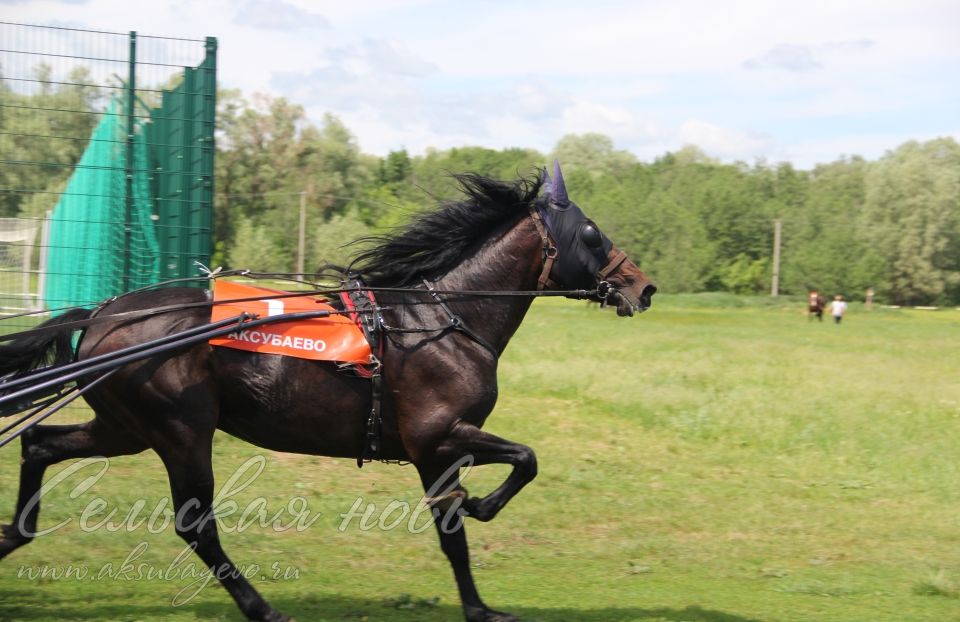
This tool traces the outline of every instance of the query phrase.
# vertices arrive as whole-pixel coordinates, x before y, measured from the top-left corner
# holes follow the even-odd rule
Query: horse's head
[[[543,192],[533,211],[535,221],[538,217],[547,229],[540,232],[545,238],[546,262],[539,286],[596,291],[589,297],[595,301],[615,304],[619,316],[631,316],[650,307],[652,295],[656,292],[656,287],[640,269],[586,216],[578,206],[569,199],[558,161],[554,161],[553,179],[544,169]]]

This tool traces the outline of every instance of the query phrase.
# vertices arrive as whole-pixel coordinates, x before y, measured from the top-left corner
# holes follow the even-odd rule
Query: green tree
[[[654,279],[661,291],[673,293],[702,290],[713,268],[714,252],[703,223],[693,210],[677,201],[668,191],[656,190],[645,199],[642,216],[636,220],[635,247],[628,251],[635,262]],[[610,232],[614,240],[622,231],[618,229]]]
[[[397,151],[392,151],[388,153],[387,157],[380,161],[379,174],[379,179],[382,184],[393,183],[403,183],[409,181],[412,175],[413,170],[411,158],[405,149]]]
[[[297,216],[300,192],[307,196],[307,259],[315,265],[345,262],[354,249],[343,245],[363,235],[401,225],[413,215],[459,196],[452,174],[469,171],[505,180],[532,174],[556,157],[562,162],[569,191],[585,211],[667,291],[725,290],[741,293],[766,291],[769,284],[774,219],[783,221],[781,292],[799,293],[811,287],[856,298],[868,287],[896,302],[960,301],[959,147],[952,139],[907,144],[873,164],[855,156],[800,172],[788,164],[722,164],[690,145],[647,164],[613,147],[611,138],[598,134],[563,136],[549,157],[529,149],[496,150],[469,146],[412,156],[403,148],[380,158],[362,154],[344,124],[329,115],[318,128],[307,122],[302,108],[284,100],[257,96],[250,102],[229,93],[221,97],[220,158],[218,163],[217,248],[235,265],[257,261],[270,269],[288,270],[295,260]]]
[[[559,160],[563,168],[564,172],[585,171],[594,177],[606,174],[611,175],[622,175],[637,162],[636,157],[626,151],[614,149],[614,145],[612,139],[602,134],[596,133],[587,133],[578,135],[570,134],[564,136],[558,141],[550,155],[551,162],[554,158]]]
[[[498,151],[481,147],[463,147],[442,151],[429,149],[425,156],[414,159],[410,190],[410,194],[397,191],[408,199],[426,206],[445,201],[459,198],[457,188],[452,176],[457,173],[472,172],[503,180],[513,180],[520,176],[529,176],[537,173],[536,168],[544,166],[547,158],[534,150],[514,148]]]
[[[251,101],[246,101],[236,92],[223,92],[220,99],[217,169],[218,197],[215,216],[215,242],[222,242],[227,250],[226,259],[231,267],[249,267],[240,261],[256,258],[256,249],[242,248],[248,244],[269,241],[271,270],[289,271],[295,267],[298,241],[300,194],[304,195],[306,203],[306,232],[316,231],[320,224],[345,211],[371,174],[374,159],[363,156],[347,128],[334,115],[325,115],[322,126],[318,128],[307,121],[303,108],[282,98],[254,95]],[[307,235],[307,258],[317,254],[312,248],[317,238]],[[245,227],[241,236],[240,223]]]
[[[745,256],[750,265],[762,266],[767,264],[753,262],[770,256],[772,221],[770,206],[771,184],[764,183],[763,175],[740,165],[724,165],[707,158],[699,149],[688,147],[675,154],[668,154],[652,163],[653,186],[671,197],[671,203],[683,207],[684,212],[698,226],[694,240],[703,235],[696,248],[698,257],[707,259],[706,271],[694,287],[715,290],[726,290],[730,281],[730,271],[741,265]]]
[[[784,212],[783,260],[781,274],[781,290],[788,293],[800,293],[814,289],[829,293],[842,293],[848,298],[859,298],[868,287],[874,287],[876,263],[868,248],[858,236],[856,224],[864,204],[867,163],[863,158],[854,157],[816,166],[810,174],[803,202]]]
[[[887,154],[871,167],[866,179],[866,199],[860,224],[861,234],[874,252],[884,259],[885,278],[877,284],[877,290],[888,294],[894,302],[902,304],[927,304],[947,299],[960,280],[960,207],[960,145],[951,138],[942,138],[922,143],[912,141]]]
[[[343,267],[347,265],[351,256],[357,252],[358,248],[353,242],[363,236],[368,235],[373,232],[355,210],[347,210],[318,225],[313,232],[314,243],[311,248],[310,265],[319,268],[327,264]]]
[[[0,216],[16,216],[29,206],[28,216],[40,216],[54,207],[74,165],[81,157],[93,130],[99,120],[97,112],[103,109],[103,91],[88,85],[93,81],[87,68],[78,65],[71,70],[63,84],[53,83],[51,67],[40,63],[34,70],[34,78],[42,85],[38,93],[24,94],[11,89],[5,81],[0,82],[0,150],[11,164],[0,167],[0,186],[17,191],[0,194]]]
[[[286,250],[273,239],[267,227],[257,223],[251,218],[240,216],[238,220],[235,240],[229,251],[230,260],[232,265],[254,271],[281,272],[288,270],[290,258]]]
[[[724,266],[720,273],[720,280],[726,290],[738,294],[754,294],[765,289],[769,281],[770,268],[768,259],[764,257],[758,259],[754,259],[742,252],[731,262]]]

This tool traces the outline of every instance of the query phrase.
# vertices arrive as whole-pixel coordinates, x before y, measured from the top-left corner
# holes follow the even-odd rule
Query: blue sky
[[[124,0],[0,0],[1,20],[183,37],[218,36],[220,86],[283,96],[304,106],[313,121],[330,111],[343,120],[366,153],[381,154],[404,147],[413,153],[458,146],[531,147],[547,153],[565,133],[601,132],[644,161],[693,143],[721,161],[788,161],[803,169],[855,153],[872,159],[908,140],[960,135],[960,3],[956,0],[769,0],[716,1],[688,0],[475,2],[426,0],[313,1],[301,0],[155,0],[148,2]]]

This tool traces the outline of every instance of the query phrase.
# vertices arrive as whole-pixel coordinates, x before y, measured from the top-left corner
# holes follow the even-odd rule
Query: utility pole
[[[774,219],[774,226],[773,262],[771,292],[771,296],[776,298],[779,294],[780,253],[781,241],[781,233],[782,223],[780,219]]]
[[[297,271],[299,275],[303,275],[305,267],[305,236],[306,214],[306,192],[303,191],[299,193],[299,217],[298,238]]]

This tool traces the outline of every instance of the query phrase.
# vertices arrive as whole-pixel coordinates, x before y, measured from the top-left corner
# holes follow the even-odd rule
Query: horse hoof
[[[463,504],[463,508],[469,517],[477,520],[481,522],[489,522],[494,517],[495,513],[485,510],[483,505],[479,501],[472,498],[467,498]]]
[[[10,541],[10,540],[2,539],[0,542],[0,561],[19,547],[21,543]]]
[[[2,559],[15,550],[32,541],[32,538],[22,536],[20,532],[12,525],[2,525],[0,528],[0,533],[3,537],[0,540],[0,559]]]
[[[484,608],[485,609],[475,609],[465,612],[465,617],[467,622],[519,622],[519,618],[507,613]]]
[[[276,610],[272,610],[262,617],[263,622],[296,622],[293,618],[283,614]]]

